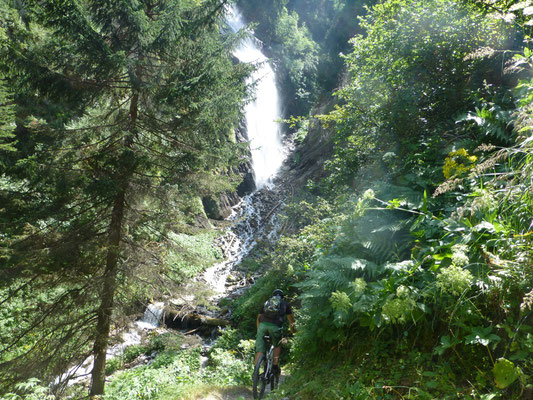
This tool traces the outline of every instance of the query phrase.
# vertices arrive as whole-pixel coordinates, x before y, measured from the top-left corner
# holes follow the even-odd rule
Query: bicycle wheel
[[[276,375],[274,374],[272,374],[270,382],[270,390],[273,391],[276,387]]]
[[[254,399],[261,399],[265,391],[266,385],[266,379],[265,375],[266,365],[266,358],[263,354],[259,359],[255,366],[253,376],[252,374],[253,388],[253,395]]]
[[[270,385],[271,391],[277,388],[279,381],[280,375],[276,373],[273,373],[271,377],[271,380]]]

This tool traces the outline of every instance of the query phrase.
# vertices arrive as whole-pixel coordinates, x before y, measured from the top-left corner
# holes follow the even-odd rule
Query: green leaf
[[[418,307],[418,308],[424,312],[425,313],[431,313],[431,308],[426,305],[423,303],[418,302],[416,303]]]
[[[486,221],[484,221],[473,227],[474,231],[479,232],[484,231],[490,233],[495,233],[496,231],[494,225]]]
[[[484,346],[488,346],[492,342],[496,342],[502,341],[500,337],[494,334],[490,333],[492,330],[492,326],[485,328],[479,327],[475,327],[471,329],[471,334],[465,337],[465,344],[480,344]]]
[[[494,379],[495,383],[498,388],[503,389],[507,387],[513,383],[520,375],[519,369],[515,366],[513,362],[508,360],[504,358],[499,358],[496,362],[493,369]]]
[[[441,337],[441,344],[434,349],[434,354],[442,355],[448,348],[451,348],[460,342],[455,338],[451,338],[447,335]]]
[[[431,389],[433,389],[437,387],[439,385],[438,382],[434,381],[430,381],[425,383],[425,386]]]

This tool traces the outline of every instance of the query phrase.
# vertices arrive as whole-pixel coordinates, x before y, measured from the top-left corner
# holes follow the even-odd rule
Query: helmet
[[[272,294],[272,296],[278,296],[283,297],[284,295],[283,291],[280,289],[275,289]]]

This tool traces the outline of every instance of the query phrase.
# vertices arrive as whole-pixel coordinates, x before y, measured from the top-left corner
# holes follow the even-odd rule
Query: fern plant
[[[409,257],[413,238],[409,229],[415,219],[412,213],[380,207],[370,207],[372,201],[377,204],[388,203],[383,200],[376,201],[368,195],[366,200],[359,199],[353,202],[355,210],[350,218],[345,220],[331,246],[310,267],[303,281],[295,285],[301,292],[302,314],[312,316],[306,320],[302,341],[309,340],[308,346],[313,346],[317,340],[343,342],[346,338],[348,327],[357,324],[375,327],[391,321],[382,310],[391,310],[391,302],[396,295],[396,288],[409,281],[409,271],[414,267],[412,262],[405,259]],[[421,206],[420,197],[411,192],[404,198],[396,201],[400,204]],[[385,199],[390,198],[389,189],[378,193]],[[416,302],[410,298],[408,302],[415,305],[409,312],[415,313]],[[417,298],[417,291],[414,287],[412,291],[413,298]]]

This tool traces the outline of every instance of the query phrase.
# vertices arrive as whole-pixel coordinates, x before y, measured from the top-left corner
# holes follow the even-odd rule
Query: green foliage
[[[192,388],[204,385],[250,385],[253,362],[253,357],[255,353],[253,341],[243,339],[242,333],[234,329],[226,329],[207,355],[207,362],[206,366],[201,366],[201,347],[195,347],[185,350],[181,349],[179,336],[170,333],[152,337],[149,346],[145,347],[146,351],[158,350],[156,357],[150,364],[138,366],[134,369],[117,372],[111,377],[104,399],[156,399],[181,398],[186,396]],[[140,346],[134,346],[128,353],[137,354]]]
[[[316,68],[318,61],[317,51],[318,46],[312,39],[305,25],[300,25],[298,15],[294,12],[288,12],[286,8],[283,8],[273,29],[273,41],[279,43],[278,56],[288,78],[286,82],[295,94],[297,99],[309,99],[310,95],[316,91],[313,85],[316,79]]]
[[[400,146],[400,155],[421,149],[415,143],[419,141],[428,144],[428,137],[434,134],[434,129],[441,131],[453,128],[452,116],[463,111],[470,102],[470,92],[476,90],[479,82],[469,77],[479,63],[479,58],[467,57],[481,46],[499,46],[505,38],[500,27],[476,14],[467,6],[451,1],[423,1],[400,0],[385,2],[375,6],[368,15],[361,20],[361,26],[368,32],[352,39],[353,49],[345,58],[351,80],[336,93],[341,103],[330,115],[322,118],[327,124],[335,123],[337,131],[335,156],[328,163],[330,188],[338,191],[340,185],[354,186],[360,166],[369,162],[375,162],[380,154]]]
[[[213,245],[214,233],[202,233],[194,235],[182,234],[178,234],[171,232],[168,236],[169,243],[168,250],[166,257],[166,263],[174,281],[179,282],[184,280],[184,278],[192,278],[209,266],[222,259],[222,254],[221,249]]]
[[[0,399],[3,400],[52,400],[56,398],[51,392],[51,390],[47,387],[42,385],[38,379],[32,378],[25,382],[18,383],[15,387],[20,394],[14,393],[8,393],[3,395]]]
[[[107,361],[106,366],[106,375],[111,375],[117,371],[124,369],[127,365],[135,360],[140,356],[144,354],[151,357],[154,353],[163,352],[153,362],[155,366],[162,366],[172,362],[180,345],[183,343],[183,335],[169,332],[168,333],[153,335],[149,337],[149,341],[145,344],[133,345],[126,347],[119,356],[114,357]]]
[[[4,80],[0,74],[0,151],[14,151],[15,149],[13,140],[15,136],[12,132],[14,129],[14,108],[12,104],[9,104],[13,101]],[[0,29],[0,42],[2,39],[2,32]]]
[[[518,378],[520,374],[519,369],[510,361],[504,358],[499,358],[496,362],[493,369],[494,378],[497,388],[504,389],[514,382]]]
[[[13,8],[1,1],[0,34],[0,147],[15,143],[5,135],[13,127],[17,151],[1,154],[0,194],[1,289],[7,294],[1,300],[13,314],[6,316],[6,326],[0,326],[2,339],[0,377],[2,391],[33,375],[49,378],[76,359],[86,357],[90,343],[97,343],[94,351],[104,356],[106,339],[113,326],[111,310],[121,303],[130,310],[136,302],[158,294],[162,276],[189,276],[214,261],[217,256],[209,247],[212,237],[199,235],[202,213],[200,198],[234,189],[239,184],[233,168],[242,162],[243,147],[232,140],[249,90],[245,80],[253,67],[233,64],[231,52],[240,37],[221,30],[225,11],[218,1],[173,1],[120,3],[84,1],[15,2]],[[17,299],[28,287],[48,298],[29,308],[11,334],[7,325],[20,313]],[[188,233],[175,238],[178,244],[167,253],[172,234]],[[10,81],[8,92],[4,80]],[[11,123],[16,114],[16,127]]]

